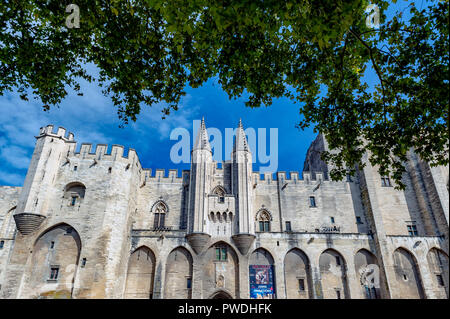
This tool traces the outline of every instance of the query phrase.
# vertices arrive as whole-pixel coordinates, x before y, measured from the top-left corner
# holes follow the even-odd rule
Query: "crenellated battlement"
[[[280,181],[293,182],[293,184],[303,185],[307,185],[313,183],[321,182],[326,183],[337,183],[327,178],[323,172],[314,172],[314,174],[305,171],[300,173],[296,171],[289,172],[289,176],[285,171],[280,171],[275,173],[265,172],[266,173],[254,172],[252,174],[252,180],[254,185],[265,185],[276,184],[273,182]]]
[[[61,138],[68,142],[74,141],[74,135],[72,132],[68,132],[65,128],[61,127],[58,127],[56,131],[54,131],[54,126],[52,125],[48,125],[45,127],[41,127],[39,133],[40,134],[36,137],[39,138],[45,136],[51,136]]]
[[[139,158],[135,149],[131,148],[126,149],[124,146],[115,144],[110,145],[104,144],[81,143],[80,145],[74,139],[74,134],[66,131],[64,127],[59,127],[55,133],[54,125],[48,125],[40,129],[39,136],[52,136],[61,138],[69,144],[67,156],[72,156],[83,160],[87,159],[91,159],[95,162],[104,160],[107,161],[121,161],[127,164],[127,169],[134,165],[139,171],[142,185],[149,183],[189,183],[189,170],[183,170],[181,176],[176,169],[169,169],[166,173],[166,169],[144,169],[141,164]],[[267,172],[263,173],[257,172],[252,172],[252,179],[253,185],[276,185],[278,181],[284,181],[289,182],[294,185],[307,185],[321,181],[327,183],[333,182],[328,179],[326,173],[320,171],[314,172],[303,171],[303,172],[294,171],[288,172],[280,171],[275,173]],[[224,167],[229,161],[214,162],[214,173],[219,175],[224,173]],[[80,149],[77,152],[78,144]]]

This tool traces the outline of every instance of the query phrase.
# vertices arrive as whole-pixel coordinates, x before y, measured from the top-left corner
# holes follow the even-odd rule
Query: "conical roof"
[[[202,118],[202,119],[199,131],[197,136],[196,141],[194,145],[193,150],[202,149],[211,151],[211,147],[209,141],[207,130],[206,130],[204,118]]]
[[[249,147],[248,144],[244,130],[241,119],[240,119],[236,133],[236,137],[233,148],[233,152],[238,151],[249,151]]]

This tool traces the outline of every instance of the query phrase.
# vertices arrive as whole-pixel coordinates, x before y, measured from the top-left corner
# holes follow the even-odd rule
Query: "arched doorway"
[[[250,258],[249,265],[250,296],[251,299],[276,299],[276,292],[275,267],[274,260],[271,254],[266,250],[262,248],[257,248],[252,254]]]
[[[436,248],[431,248],[427,255],[428,263],[432,278],[432,284],[434,292],[436,298],[444,299],[449,297],[449,259],[446,253],[440,249]]]
[[[320,274],[323,298],[326,299],[346,299],[350,298],[347,281],[346,263],[344,259],[340,253],[332,249],[326,249],[321,255],[319,259]]]
[[[145,246],[142,246],[134,251],[130,256],[128,265],[127,278],[124,299],[151,299],[153,296],[153,290],[154,278],[156,259],[154,254],[151,249]]]
[[[399,248],[394,251],[394,269],[396,284],[392,292],[392,297],[395,299],[423,299],[425,296],[421,278],[416,259],[409,251],[403,248]]]
[[[231,298],[239,298],[239,259],[234,249],[228,244],[222,241],[220,241],[210,246],[201,258],[205,261],[202,271],[202,296],[206,298],[213,295],[218,291],[227,291]]]
[[[354,260],[356,275],[359,283],[361,287],[362,296],[366,299],[380,299],[381,296],[380,291],[380,271],[377,259],[375,255],[365,249],[360,249],[356,254]]]
[[[23,297],[28,298],[71,298],[73,293],[74,283],[80,255],[81,247],[81,240],[77,231],[71,226],[67,224],[59,224],[49,229],[39,236],[34,245],[31,264],[32,268],[27,287],[24,291]]]
[[[221,290],[214,293],[213,293],[209,299],[233,299],[233,297],[228,293],[222,290]]]
[[[182,247],[178,247],[170,253],[167,259],[166,265],[165,288],[165,292],[164,294],[166,299],[190,299],[192,296],[192,257],[189,251]]]
[[[312,290],[312,282],[310,265],[309,260],[305,253],[298,248],[294,248],[287,253],[284,262],[285,283],[286,289],[286,293],[287,299],[313,299]]]

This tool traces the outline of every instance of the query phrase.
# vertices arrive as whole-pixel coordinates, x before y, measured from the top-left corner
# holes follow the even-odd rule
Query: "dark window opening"
[[[216,247],[216,261],[226,261],[227,259],[227,248],[225,247]]]
[[[362,224],[362,221],[360,216],[357,216],[356,219],[357,224]]]
[[[73,170],[76,171],[77,171],[77,166],[74,166]]]
[[[109,167],[108,169],[108,173],[111,173],[112,171],[112,167]]]
[[[299,291],[305,291],[305,284],[304,279],[299,279],[298,281],[299,287]]]
[[[291,232],[292,231],[291,226],[291,222],[290,221],[286,221],[286,230],[287,232]]]
[[[339,265],[337,266],[341,265],[340,257],[338,256],[334,257],[336,258],[336,265]]]
[[[309,197],[310,205],[310,207],[316,207],[316,203],[315,198],[316,197],[313,196]]]
[[[224,203],[224,198],[225,197],[221,196],[219,198],[219,203]]]
[[[334,217],[330,217],[331,223],[334,224],[335,222],[335,218]]]
[[[156,228],[160,228],[165,226],[165,214],[163,213],[155,213],[154,227]]]
[[[56,280],[58,279],[59,271],[59,267],[52,267],[50,270],[50,275],[49,279],[52,280]]]
[[[77,198],[76,196],[72,196],[71,205],[71,206],[75,206]]]
[[[443,287],[445,286],[443,278],[444,277],[440,274],[436,275],[436,276],[439,286]]]
[[[336,290],[337,298],[337,299],[341,299],[341,291],[340,290]]]
[[[0,240],[0,248],[1,250],[4,246],[4,242],[5,243],[3,239],[1,242]]]
[[[270,225],[269,221],[260,221],[259,224],[260,232],[269,232],[270,230]]]
[[[418,236],[417,226],[415,225],[408,225],[407,228],[409,235],[410,236]]]
[[[53,240],[50,245],[50,249],[53,249],[54,247],[55,242]]]
[[[86,264],[87,260],[88,259],[84,258],[82,260],[81,267],[84,268]]]
[[[187,289],[192,289],[192,279],[193,278],[189,277],[187,279]]]

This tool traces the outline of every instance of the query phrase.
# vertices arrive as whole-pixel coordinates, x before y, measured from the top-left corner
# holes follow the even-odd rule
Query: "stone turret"
[[[205,221],[207,217],[207,193],[209,193],[211,186],[211,177],[214,166],[212,158],[212,153],[204,120],[202,119],[200,128],[192,151],[189,190],[189,198],[188,233],[187,238],[189,243],[197,254],[201,252],[211,236],[205,232]]]
[[[237,217],[235,223],[235,233],[232,237],[236,245],[243,254],[247,252],[255,237],[254,232],[254,220],[252,212],[253,204],[252,175],[252,155],[249,147],[241,120],[240,119],[236,133],[236,138],[231,156],[232,164],[232,190],[237,199],[236,202],[236,211]]]
[[[46,209],[48,205],[49,195],[54,193],[54,182],[60,162],[64,160],[68,149],[68,145],[74,143],[74,135],[70,133],[66,135],[66,130],[60,126],[55,134],[53,131],[53,125],[49,125],[41,128],[39,134],[36,138],[37,139],[35,148],[20,197],[14,218],[18,229],[23,235],[28,235],[38,228],[46,217]]]

